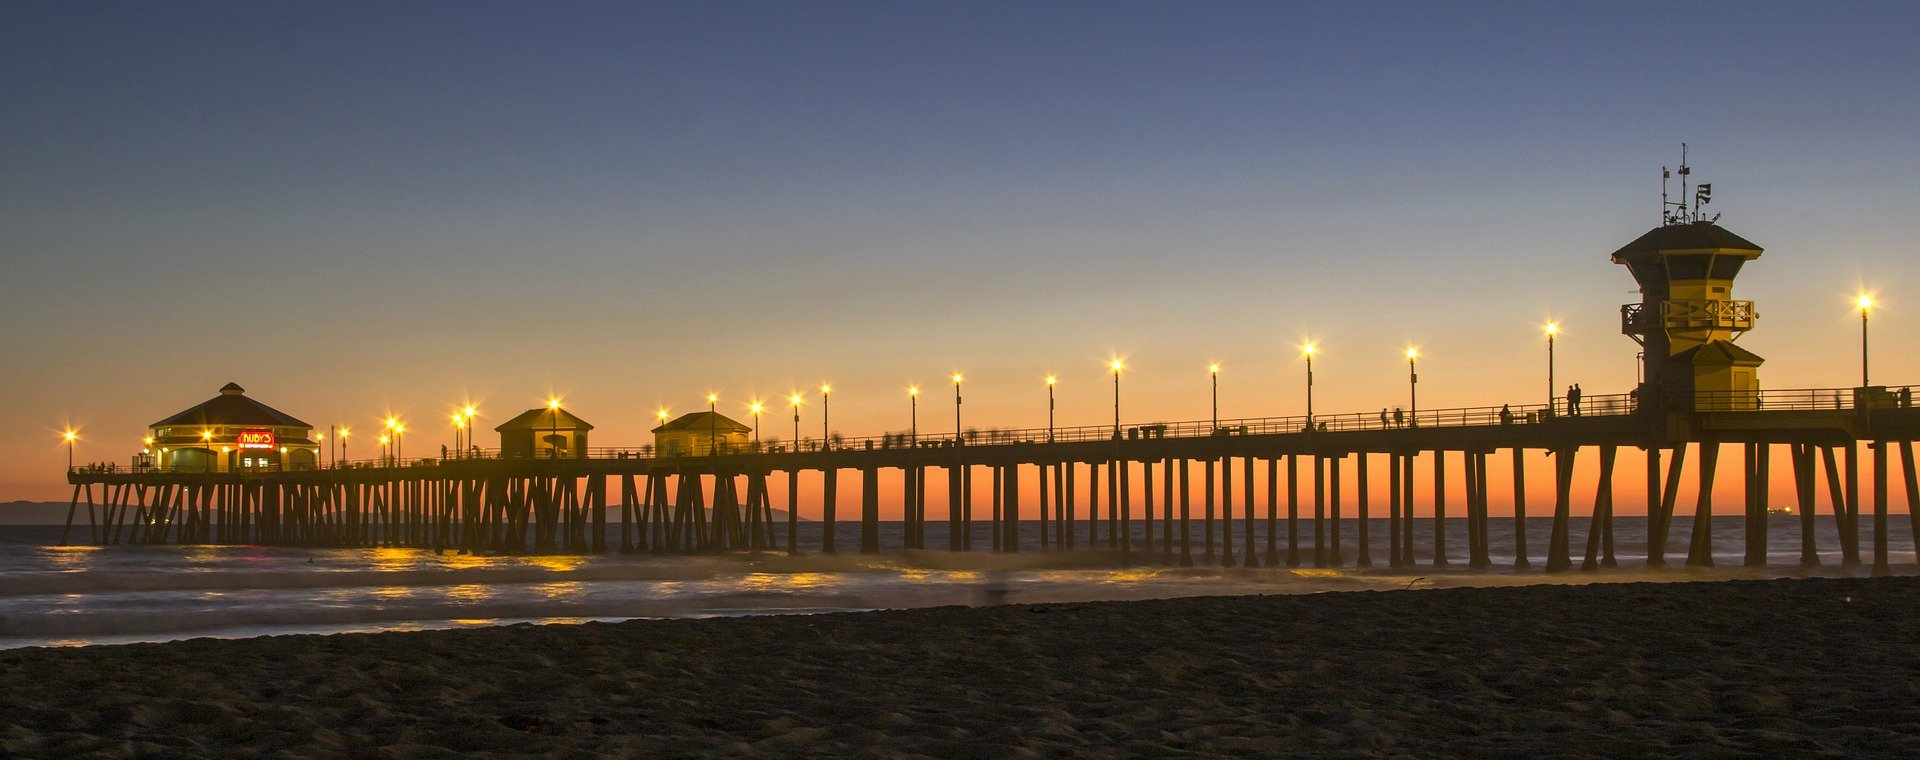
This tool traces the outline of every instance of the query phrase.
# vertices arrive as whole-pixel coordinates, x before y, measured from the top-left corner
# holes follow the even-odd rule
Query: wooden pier
[[[1861,563],[1859,520],[1863,501],[1871,501],[1873,568],[1887,570],[1893,454],[1897,447],[1910,527],[1920,536],[1920,489],[1913,452],[1920,421],[1909,392],[1844,388],[1746,393],[1742,409],[1719,411],[1702,399],[1680,411],[1643,408],[1631,396],[1588,397],[1574,415],[1535,405],[1426,410],[1396,422],[1383,413],[1008,431],[974,439],[893,435],[821,445],[773,445],[695,456],[652,456],[640,450],[595,449],[576,459],[501,458],[495,453],[435,460],[349,462],[292,471],[209,472],[81,466],[68,473],[73,489],[67,537],[95,544],[253,544],[324,547],[395,546],[488,553],[698,553],[799,551],[800,517],[821,522],[820,552],[927,549],[929,483],[944,482],[947,551],[1108,551],[1122,562],[1233,566],[1412,567],[1423,552],[1414,545],[1416,520],[1431,520],[1430,563],[1448,564],[1450,539],[1464,543],[1469,568],[1492,567],[1489,505],[1500,488],[1513,505],[1514,565],[1528,567],[1527,520],[1551,519],[1545,571],[1614,565],[1614,484],[1622,449],[1637,449],[1645,467],[1649,566],[1663,566],[1673,517],[1693,502],[1687,565],[1712,565],[1713,485],[1731,446],[1745,487],[1746,565],[1766,563],[1771,466],[1776,453],[1791,471],[1803,563],[1815,565],[1820,494],[1847,564]],[[1584,545],[1576,558],[1573,534],[1576,462],[1589,457],[1598,462]],[[1550,516],[1530,511],[1525,486],[1527,456],[1551,457],[1555,496]],[[901,485],[888,499],[904,517],[899,545],[882,547],[883,480]],[[1462,496],[1465,536],[1448,534],[1452,496]],[[835,527],[845,521],[860,525],[855,547],[836,546]],[[857,477],[857,509],[842,513],[842,477]],[[988,541],[976,547],[974,521],[986,520]],[[1379,467],[1386,469],[1387,494],[1372,493]],[[1383,519],[1387,546],[1372,546],[1374,527]],[[1697,464],[1690,489],[1681,476],[1689,457]],[[1031,546],[1022,526],[1039,532]]]

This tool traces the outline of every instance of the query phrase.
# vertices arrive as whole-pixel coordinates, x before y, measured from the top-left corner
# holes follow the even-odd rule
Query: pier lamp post
[[[463,410],[467,420],[466,450],[463,450],[463,457],[467,451],[477,448],[473,443],[474,437],[475,423],[477,415],[477,409],[471,405],[466,405]]]
[[[337,468],[342,461],[348,459],[348,453],[347,449],[349,433],[347,428],[343,427],[339,429],[336,439],[339,447],[335,457],[334,463]]]
[[[68,449],[68,470],[72,472],[75,462],[75,450],[77,439],[77,433],[70,429],[63,432],[63,440]]]
[[[465,417],[460,412],[456,411],[452,416],[452,424],[454,428],[454,452],[456,459],[463,449],[462,444],[462,436],[465,426]]]
[[[549,397],[548,404],[550,415],[550,428],[548,440],[549,446],[549,459],[558,459],[558,445],[554,442],[557,438],[558,420],[557,416],[560,408],[560,401],[555,397]]]
[[[917,386],[910,386],[908,390],[908,394],[910,398],[910,434],[909,443],[910,447],[917,448],[917,398],[919,390]]]
[[[396,465],[400,464],[404,458],[404,433],[405,429],[404,424],[396,424],[394,430],[394,457]]]
[[[1110,369],[1114,378],[1114,417],[1113,438],[1118,441],[1121,437],[1120,412],[1120,377],[1125,364],[1117,358],[1110,361]]]
[[[718,455],[717,424],[717,393],[709,392],[708,397],[710,408],[710,423],[709,456]]]
[[[148,436],[143,439],[143,452],[146,456],[148,466],[151,467],[155,456],[153,450],[155,442],[155,438]]]
[[[1857,300],[1857,305],[1860,311],[1861,323],[1861,345],[1862,387],[1869,386],[1868,359],[1868,316],[1873,303],[1871,296],[1866,294],[1861,294]]]
[[[217,460],[213,455],[211,440],[212,440],[212,431],[209,429],[203,429],[201,437],[204,447],[207,449],[209,458],[209,467],[208,471],[212,472],[217,470]]]
[[[1309,341],[1300,348],[1305,362],[1306,374],[1306,415],[1308,428],[1312,429],[1314,417],[1313,392],[1314,383],[1313,360],[1317,350],[1316,345]]]
[[[793,436],[793,449],[796,454],[800,451],[800,408],[802,401],[802,397],[797,393],[792,393],[789,397],[790,407],[792,411],[794,431]]]
[[[327,448],[316,449],[316,466],[324,468],[327,464],[328,448],[330,448],[329,439],[329,435],[324,433],[315,435],[317,439],[316,443],[323,447]],[[148,444],[151,445],[151,439],[148,439]]]
[[[1046,384],[1048,396],[1048,442],[1052,443],[1055,439],[1055,386],[1058,378],[1049,374],[1046,378]]]
[[[954,385],[955,415],[955,446],[964,445],[964,438],[961,425],[961,407],[962,403],[961,386],[963,379],[962,373],[954,373],[951,378]]]
[[[1544,328],[1547,341],[1547,347],[1548,369],[1547,378],[1549,392],[1548,414],[1553,414],[1556,401],[1557,388],[1555,378],[1555,343],[1558,331],[1557,322],[1549,321]]]
[[[749,406],[754,419],[754,449],[756,453],[759,451],[761,438],[760,433],[760,421],[762,412],[764,408],[762,402],[755,401]]]
[[[1409,366],[1410,395],[1409,412],[1409,421],[1411,426],[1417,426],[1417,384],[1418,380],[1416,362],[1418,355],[1417,349],[1413,347],[1408,347],[1405,353]]]
[[[1217,435],[1219,430],[1218,407],[1218,377],[1221,366],[1217,363],[1209,363],[1208,370],[1210,375],[1211,385],[1211,424],[1210,435]]]
[[[391,466],[392,462],[392,458],[390,453],[391,449],[390,444],[392,439],[387,435],[383,435],[379,438],[379,442],[382,448],[381,453],[382,458],[386,460],[386,465]]]
[[[820,388],[822,395],[822,439],[820,445],[822,451],[828,450],[829,442],[829,419],[830,409],[829,405],[831,386],[823,383]]]

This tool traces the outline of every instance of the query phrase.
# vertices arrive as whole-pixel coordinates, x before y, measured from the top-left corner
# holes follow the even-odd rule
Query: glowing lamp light
[[[1056,385],[1057,379],[1054,375],[1048,375],[1046,378],[1046,382],[1047,386],[1052,387]]]
[[[823,394],[830,393],[832,387],[828,384],[821,384],[820,389]]]
[[[1122,361],[1118,359],[1113,359],[1110,363],[1110,370],[1118,375],[1124,368],[1124,365]]]
[[[802,398],[797,392],[789,396],[790,406],[799,406],[802,402]]]
[[[1314,356],[1316,354],[1317,348],[1314,343],[1309,342],[1304,344],[1301,349],[1303,356],[1310,357]]]
[[[910,396],[917,396],[919,391],[918,386],[910,386],[908,390]]]
[[[952,377],[952,381],[956,384],[960,384],[963,380],[963,375],[959,373],[955,373]]]
[[[1208,369],[1210,374],[1215,375],[1219,374],[1220,370],[1220,364],[1216,363],[1210,363]]]
[[[68,443],[74,442],[77,438],[77,433],[71,430],[63,431],[63,440]]]
[[[753,414],[757,416],[763,411],[763,404],[756,402],[750,405],[750,409]]]
[[[1857,307],[1863,311],[1869,310],[1873,304],[1873,300],[1871,296],[1866,294],[1860,294],[1857,299]]]
[[[548,409],[557,411],[560,407],[560,401],[556,398],[550,397],[548,401]]]
[[[1406,358],[1410,360],[1416,359],[1419,355],[1417,349],[1409,346],[1405,353]]]
[[[1555,336],[1559,332],[1557,322],[1548,322],[1545,327],[1545,334],[1549,336]]]
[[[707,399],[711,403],[717,403],[718,395],[713,393],[709,393]]]

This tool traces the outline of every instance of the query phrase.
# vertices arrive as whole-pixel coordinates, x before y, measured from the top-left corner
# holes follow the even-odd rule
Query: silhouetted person
[[[1509,405],[1504,403],[1499,412],[1500,423],[1503,425],[1510,425],[1514,419]]]
[[[1389,421],[1387,410],[1384,407],[1380,412],[1380,421],[1383,428],[1388,427]]]
[[[1911,408],[1911,387],[1902,387],[1899,394],[1900,406],[1903,408]]]
[[[1393,412],[1394,426],[1397,427],[1403,427],[1405,422],[1404,412],[1401,408],[1395,407]]]
[[[1573,416],[1579,416],[1582,391],[1577,383],[1570,387],[1567,394],[1569,409],[1569,414]]]

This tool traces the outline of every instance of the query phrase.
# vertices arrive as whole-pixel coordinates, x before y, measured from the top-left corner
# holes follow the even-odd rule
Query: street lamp
[[[821,450],[827,450],[829,442],[829,416],[830,410],[829,405],[831,386],[823,383],[820,388],[822,395],[822,431]]]
[[[1211,378],[1212,406],[1210,434],[1218,434],[1219,429],[1218,410],[1218,377],[1220,366],[1217,362],[1209,364],[1208,370]]]
[[[1418,380],[1416,362],[1418,355],[1417,349],[1413,347],[1408,347],[1405,353],[1409,366],[1410,393],[1409,416],[1409,421],[1417,427],[1417,384]]]
[[[760,446],[760,422],[761,414],[764,408],[761,402],[755,401],[749,406],[755,422],[754,441],[754,448],[757,453]]]
[[[396,424],[394,430],[394,456],[396,464],[402,461],[404,457],[404,424]]]
[[[336,438],[339,446],[338,452],[335,457],[335,465],[338,466],[342,460],[348,459],[347,447],[349,434],[349,429],[342,426],[339,430]]]
[[[550,413],[550,428],[548,440],[549,446],[549,459],[558,459],[558,447],[557,443],[558,435],[558,413],[560,409],[560,402],[558,398],[550,396],[548,400],[548,406]]]
[[[963,376],[959,373],[954,373],[951,378],[954,385],[955,415],[955,446],[962,445],[964,441],[961,424],[961,406],[962,402],[961,387]]]
[[[454,451],[456,458],[462,450],[462,433],[465,427],[465,417],[461,412],[457,411],[452,414],[452,423],[455,431],[454,444]]]
[[[1114,419],[1113,438],[1118,441],[1121,437],[1120,426],[1120,375],[1125,366],[1120,359],[1115,358],[1110,361],[1110,369],[1114,378]]]
[[[1557,385],[1555,381],[1555,343],[1558,331],[1558,326],[1556,322],[1549,321],[1545,327],[1545,333],[1547,340],[1548,352],[1548,381],[1549,397],[1548,412],[1552,414],[1556,401]]]
[[[384,420],[385,429],[390,432],[382,436],[382,443],[385,444],[397,444],[397,437],[393,432],[398,423],[397,419],[390,416]],[[389,446],[383,453],[388,459],[388,466],[392,466],[397,460],[397,452],[394,451],[392,445]]]
[[[63,439],[67,446],[68,450],[68,470],[73,471],[75,460],[75,449],[77,438],[77,433],[70,429],[63,432]]]
[[[710,427],[709,452],[710,456],[718,454],[717,419],[717,393],[709,392],[708,397],[710,408]]]
[[[919,390],[917,386],[910,386],[908,390],[910,401],[910,437],[909,441],[910,447],[917,447],[917,398]]]
[[[1312,364],[1317,348],[1311,341],[1303,345],[1301,349],[1305,361],[1306,371],[1306,414],[1308,427],[1311,429],[1314,417],[1313,396],[1314,377]]]
[[[477,414],[476,408],[472,405],[468,405],[462,410],[467,418],[467,424],[466,446],[468,451],[477,448],[473,443],[474,425]]]
[[[1857,300],[1861,318],[1861,345],[1862,387],[1869,386],[1868,361],[1868,315],[1873,303],[1871,296],[1866,294],[1860,294]]]
[[[1047,375],[1046,384],[1048,395],[1048,443],[1054,442],[1055,436],[1055,397],[1054,390],[1057,379],[1054,375]]]
[[[794,430],[793,441],[793,449],[797,454],[800,450],[800,406],[803,400],[800,394],[796,393],[790,394],[789,398],[790,408],[792,409]]]
[[[382,435],[379,439],[382,449],[382,456],[387,459],[387,465],[392,466],[391,447],[390,449],[391,439],[389,435]]]

